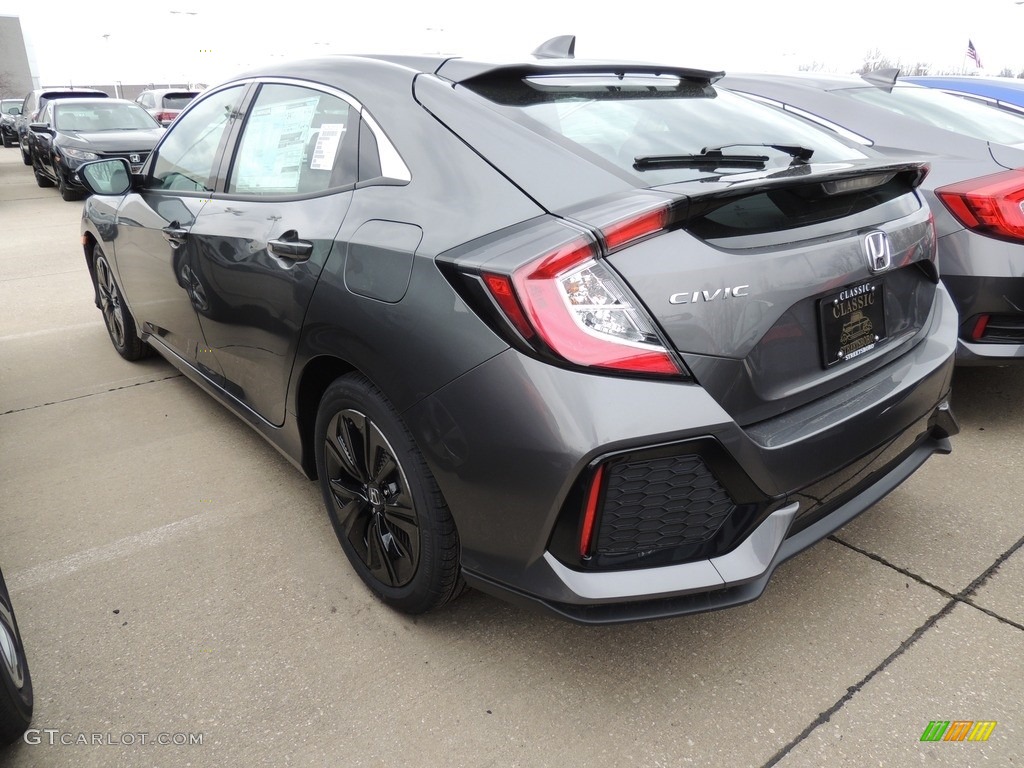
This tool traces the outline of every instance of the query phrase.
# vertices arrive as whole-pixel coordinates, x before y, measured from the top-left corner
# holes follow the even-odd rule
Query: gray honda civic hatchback
[[[207,89],[175,120],[138,175],[119,159],[88,163],[79,172],[92,193],[82,212],[83,253],[113,346],[129,361],[155,350],[260,433],[319,486],[340,545],[363,582],[387,605],[415,614],[441,606],[469,586],[588,624],[650,619],[736,605],[758,598],[778,564],[831,533],[893,490],[934,453],[947,453],[957,426],[948,406],[958,317],[936,269],[933,219],[917,188],[928,169],[919,162],[880,155],[715,86],[720,73],[662,65],[573,58],[572,39],[562,37],[516,62],[486,62],[444,57],[342,56],[271,65]]]

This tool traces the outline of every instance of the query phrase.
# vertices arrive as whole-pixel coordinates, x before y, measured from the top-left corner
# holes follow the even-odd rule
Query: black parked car
[[[109,95],[102,90],[87,88],[60,88],[58,89],[36,89],[28,93],[24,99],[21,113],[15,118],[15,129],[17,133],[23,161],[25,165],[33,165],[33,153],[34,135],[29,128],[30,124],[38,121],[48,103],[54,100],[65,98],[105,98]]]
[[[931,216],[917,189],[925,170],[917,162],[883,158],[714,85],[720,73],[660,65],[574,60],[567,40],[555,40],[530,59],[504,64],[432,57],[333,57],[267,67],[203,92],[174,122],[139,175],[119,159],[87,164],[80,171],[93,193],[83,211],[83,251],[112,343],[130,361],[154,349],[257,430],[319,485],[340,544],[363,581],[388,604],[413,613],[440,606],[468,584],[587,623],[652,618],[735,605],[758,597],[778,564],[837,529],[902,482],[958,430],[948,408],[957,314],[937,274]]]
[[[15,122],[16,115],[20,115],[23,99],[2,99],[0,102],[0,138],[4,147],[14,147],[17,143],[17,132]]]
[[[119,156],[129,161],[131,172],[138,172],[156,143],[164,133],[164,128],[141,107],[131,101],[108,99],[61,99],[50,102],[44,110],[40,122],[30,125],[36,139],[33,163],[36,180],[41,188],[56,184],[64,200],[78,200],[84,191],[77,176],[77,168],[86,161]]]
[[[961,315],[957,360],[962,365],[1024,363],[1024,169],[1024,116],[953,96],[938,90],[895,80],[895,71],[870,76],[741,74],[724,77],[721,86],[757,97],[884,152],[905,155],[913,151],[932,167],[921,188],[934,214],[943,279]]]
[[[32,684],[23,643],[8,590],[1,571],[0,573],[0,746],[8,744],[20,738],[30,724],[34,705]]]

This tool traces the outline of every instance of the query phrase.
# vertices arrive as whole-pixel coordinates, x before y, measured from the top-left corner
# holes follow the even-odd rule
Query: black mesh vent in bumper
[[[645,552],[703,543],[713,538],[736,506],[734,502],[699,456],[668,456],[660,458],[610,465],[601,507],[596,553],[610,555]]]
[[[1013,343],[1017,344],[1024,343],[1024,315],[992,314],[980,339],[981,342]]]

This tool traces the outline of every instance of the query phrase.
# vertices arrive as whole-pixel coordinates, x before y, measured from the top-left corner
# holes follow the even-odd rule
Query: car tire
[[[2,139],[4,148],[9,148],[15,146],[15,141],[6,135],[3,135]]]
[[[81,198],[80,193],[69,186],[62,172],[55,169],[55,173],[57,180],[57,188],[63,200],[68,202],[78,200]]]
[[[27,166],[33,165],[33,160],[31,152],[26,152],[24,148],[19,141],[19,148],[21,152],[23,163]]]
[[[23,735],[30,724],[33,710],[33,687],[22,640],[7,587],[0,571],[0,746],[12,743]]]
[[[43,174],[39,168],[33,167],[34,174],[37,185],[42,188],[46,188],[54,186],[53,181]]]
[[[98,245],[93,246],[94,285],[110,340],[120,356],[129,361],[136,361],[148,356],[152,349],[139,338],[134,318],[125,303],[108,261]]]
[[[396,409],[368,379],[355,373],[341,377],[328,387],[321,400],[315,426],[315,459],[324,502],[341,546],[358,575],[379,599],[396,609],[409,614],[419,614],[437,608],[461,594],[465,586],[460,573],[458,534],[451,514],[431,472]]]

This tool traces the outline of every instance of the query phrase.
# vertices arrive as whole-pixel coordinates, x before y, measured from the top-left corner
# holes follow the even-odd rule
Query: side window
[[[378,144],[375,135],[365,120],[360,120],[359,165],[359,175],[361,181],[380,177],[382,173]]]
[[[211,192],[215,182],[217,153],[225,133],[238,115],[238,107],[246,86],[238,86],[221,91],[206,98],[171,128],[160,145],[148,186],[152,189]]]
[[[351,185],[357,181],[358,113],[344,100],[323,92],[303,87],[278,84],[264,84],[249,111],[229,180],[228,192],[247,195],[280,196],[315,193]]]
[[[145,108],[152,108],[153,104],[153,100],[152,95],[148,93],[145,93],[140,96],[139,101],[141,105]]]

